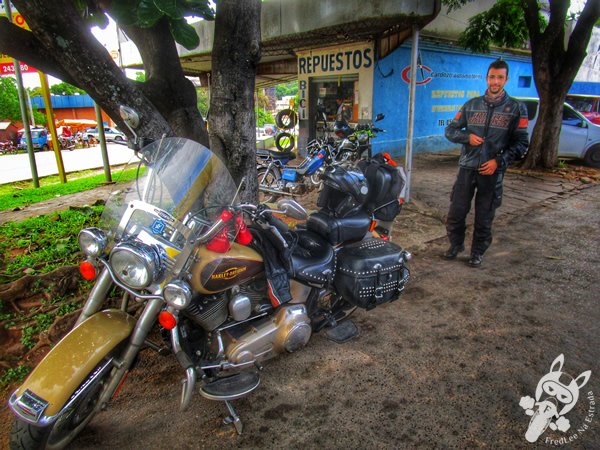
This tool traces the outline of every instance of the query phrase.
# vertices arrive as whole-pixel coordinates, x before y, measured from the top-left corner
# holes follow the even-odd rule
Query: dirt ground
[[[72,445],[72,449],[323,448],[510,448],[559,446],[564,438],[571,448],[596,448],[600,439],[600,416],[595,408],[600,395],[599,268],[600,186],[595,185],[555,201],[547,202],[514,215],[504,215],[495,224],[494,243],[486,255],[483,267],[476,270],[465,265],[468,252],[453,262],[439,258],[447,245],[445,238],[435,238],[443,228],[439,217],[426,217],[408,207],[399,218],[394,240],[414,252],[409,285],[399,300],[368,312],[359,310],[353,318],[361,331],[358,337],[342,345],[328,341],[323,334],[314,335],[306,349],[265,363],[260,386],[252,396],[233,402],[244,423],[244,433],[239,437],[231,426],[222,425],[225,406],[196,396],[187,412],[178,412],[182,371],[174,358],[143,351],[140,362],[109,409],[97,416]],[[538,382],[559,354],[564,354],[564,370],[574,378],[588,369],[592,374],[573,410],[566,415],[572,426],[567,432],[547,430],[534,446],[524,439],[530,418],[518,404],[522,396],[534,397]],[[412,248],[411,239],[403,235],[402,221],[418,221],[431,239]]]

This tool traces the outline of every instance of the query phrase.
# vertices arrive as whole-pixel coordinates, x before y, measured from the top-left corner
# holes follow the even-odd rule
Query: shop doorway
[[[309,79],[309,109],[308,113],[309,121],[309,141],[317,137],[322,136],[325,131],[326,123],[332,126],[335,121],[339,106],[336,100],[339,98],[343,99],[344,108],[346,120],[350,123],[356,123],[358,120],[358,100],[357,96],[358,74],[328,77],[317,77]],[[325,114],[326,120],[325,124],[321,118],[321,111]]]

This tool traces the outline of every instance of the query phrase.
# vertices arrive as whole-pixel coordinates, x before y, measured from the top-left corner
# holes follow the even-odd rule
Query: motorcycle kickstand
[[[232,404],[228,401],[224,401],[225,404],[229,412],[229,416],[226,417],[222,422],[227,425],[233,424],[239,436],[242,434],[243,424],[240,418],[237,414]]]

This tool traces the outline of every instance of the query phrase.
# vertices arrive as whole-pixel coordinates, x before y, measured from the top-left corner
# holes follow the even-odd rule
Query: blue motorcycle
[[[307,157],[298,165],[289,165],[296,157],[292,151],[285,151],[257,150],[257,166],[259,185],[259,202],[264,203],[273,202],[281,196],[296,196],[306,194],[321,185],[320,175],[325,166],[332,163],[332,153],[334,149],[329,141],[324,139],[315,139],[307,147]]]

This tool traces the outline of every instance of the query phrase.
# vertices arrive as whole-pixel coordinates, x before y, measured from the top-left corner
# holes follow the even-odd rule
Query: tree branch
[[[522,0],[521,2],[524,9],[524,15],[525,19],[529,32],[530,42],[532,49],[539,44],[541,36],[541,32],[539,18],[539,8],[538,4],[536,0]]]
[[[49,74],[69,83],[74,85],[74,81],[63,69],[57,60],[50,54],[44,52],[41,44],[32,33],[13,24],[5,17],[0,17],[0,52],[10,55],[17,60],[22,61],[35,68],[45,73]]]
[[[565,60],[565,65],[579,68],[586,55],[586,46],[582,46],[580,42],[587,40],[589,43],[589,37],[596,23],[600,17],[600,1],[588,0],[585,5],[578,19],[569,39]]]

